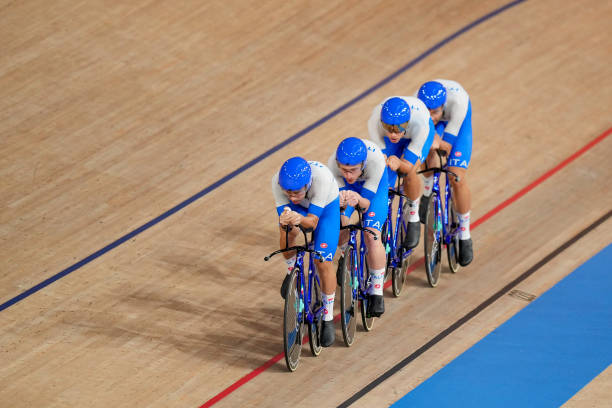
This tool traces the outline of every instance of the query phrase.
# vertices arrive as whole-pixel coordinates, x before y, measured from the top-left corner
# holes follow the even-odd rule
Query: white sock
[[[335,296],[335,292],[330,295],[323,293],[322,292],[323,306],[324,306],[323,319],[324,321],[328,321],[333,320],[333,311]]]
[[[370,270],[371,282],[370,290],[370,294],[375,295],[383,295],[385,268],[377,270]]]
[[[433,184],[433,176],[428,176],[430,177],[424,177],[424,191],[423,195],[426,197],[430,197],[432,192]]]
[[[420,222],[420,219],[418,211],[419,208],[420,198],[417,199],[413,201],[409,199],[405,200],[404,216],[408,217],[408,222]]]
[[[457,214],[459,219],[460,227],[459,239],[461,240],[465,240],[471,238],[470,231],[470,213],[469,211],[465,214]]]
[[[296,260],[296,256],[294,256],[288,259],[285,259],[285,261],[287,265],[287,275],[291,273]]]

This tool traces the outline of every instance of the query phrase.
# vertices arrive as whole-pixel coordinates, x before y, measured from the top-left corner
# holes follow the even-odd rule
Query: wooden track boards
[[[133,3],[7,1],[0,3],[0,34],[5,41],[0,56],[0,146],[1,196],[0,301],[5,302],[136,229],[351,100],[440,41],[505,3],[448,1],[445,10],[432,10],[430,2],[373,2],[356,7],[341,3],[320,2],[297,5],[270,0],[246,9],[242,3],[186,1],[171,5],[150,0]],[[473,97],[474,151],[469,174],[473,197],[473,222],[610,128],[612,42],[609,29],[610,2],[579,2],[526,1],[479,25],[434,52],[405,73],[182,210],[42,290],[1,312],[0,406],[198,406],[282,351],[281,262],[261,260],[278,245],[269,179],[285,158],[297,154],[324,162],[345,136],[366,136],[365,123],[374,105],[390,94],[412,94],[423,81],[439,77],[459,80]],[[412,273],[401,299],[387,298],[387,312],[371,333],[358,332],[355,346],[346,350],[339,340],[316,360],[306,354],[297,372],[289,375],[281,361],[220,402],[218,406],[334,405],[342,402],[610,209],[612,167],[609,163],[612,141],[610,136],[548,180],[474,230],[475,263],[456,275],[444,274],[437,289],[428,289],[422,268]],[[396,400],[527,304],[506,296],[358,402],[359,406],[385,405]],[[612,225],[608,221],[518,287],[537,296],[610,242]],[[609,375],[602,379],[596,389],[610,388]]]

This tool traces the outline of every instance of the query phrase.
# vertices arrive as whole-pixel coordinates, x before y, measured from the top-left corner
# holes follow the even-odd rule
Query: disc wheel
[[[303,331],[303,302],[299,295],[298,288],[298,271],[295,267],[290,276],[290,283],[287,291],[287,295],[285,300],[283,324],[283,339],[285,360],[288,370],[292,372],[296,370],[298,366],[301,354]]]
[[[450,242],[447,246],[447,255],[449,266],[449,268],[452,273],[456,273],[459,268],[459,232],[458,232],[452,237]],[[449,210],[449,228],[447,229],[450,233],[455,230],[458,230],[459,226],[459,220],[453,205],[452,198],[449,198],[448,206]]]
[[[314,318],[314,322],[308,324],[309,346],[313,356],[319,356],[322,350],[322,347],[320,339],[323,319],[321,313],[317,318],[317,312],[322,306],[322,292],[318,278],[315,276],[313,280],[313,285],[311,289],[313,299],[311,309],[315,315]]]
[[[440,217],[436,216],[435,206],[438,199],[437,193],[432,193],[428,205],[426,212],[424,235],[424,252],[426,275],[431,288],[437,286],[439,280],[441,269],[441,230]]]
[[[341,288],[340,297],[341,305],[340,309],[341,325],[344,343],[348,348],[352,345],[355,339],[356,325],[356,318],[355,314],[358,289],[355,278],[354,267],[356,265],[355,252],[349,245],[345,250],[339,264],[341,280]]]

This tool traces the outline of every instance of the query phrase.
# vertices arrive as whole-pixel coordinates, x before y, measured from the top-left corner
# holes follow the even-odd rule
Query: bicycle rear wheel
[[[450,271],[455,274],[459,268],[458,258],[459,254],[459,232],[456,230],[456,234],[452,237],[450,242],[447,246],[447,254],[449,265]],[[459,228],[459,220],[453,205],[452,198],[453,197],[449,197],[448,203],[449,215],[449,225],[447,229],[448,233],[451,233]]]
[[[298,283],[299,277],[297,268],[294,268],[290,276],[290,283],[287,292],[284,308],[283,331],[284,349],[285,359],[288,370],[292,372],[296,370],[299,363],[301,353],[303,332],[303,320],[304,312],[303,301],[298,290]]]
[[[320,339],[323,319],[321,314],[317,315],[317,311],[322,308],[323,303],[322,300],[322,293],[319,281],[316,274],[313,278],[313,283],[311,289],[312,301],[310,310],[314,313],[313,317],[314,321],[308,324],[309,345],[311,352],[314,356],[320,355],[322,348]]]
[[[363,272],[363,288],[357,290],[361,292],[364,298],[360,302],[360,310],[362,318],[363,327],[366,332],[371,331],[373,327],[374,319],[373,317],[368,317],[367,312],[369,299],[366,293],[368,288],[369,276],[369,270],[366,259],[364,259]]]
[[[353,343],[355,338],[356,324],[355,312],[356,296],[358,288],[354,283],[356,282],[354,268],[356,264],[355,256],[355,252],[350,246],[345,249],[343,256],[343,261],[340,266],[341,268],[341,302],[340,313],[343,338],[345,345],[349,348]]]
[[[431,287],[437,286],[439,280],[441,269],[441,232],[440,217],[437,216],[435,208],[436,203],[439,199],[436,193],[432,193],[426,211],[424,234],[424,239],[425,265],[427,278]]]
[[[392,291],[395,297],[399,297],[403,288],[406,279],[408,266],[410,265],[413,251],[404,249],[402,245],[398,248],[400,263],[401,264],[393,269],[392,280]],[[399,232],[398,242],[403,242],[406,232],[406,224],[402,223]]]

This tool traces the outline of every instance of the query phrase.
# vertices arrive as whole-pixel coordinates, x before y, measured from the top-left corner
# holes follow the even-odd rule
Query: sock
[[[469,211],[465,214],[457,214],[459,219],[460,227],[459,239],[461,240],[465,240],[471,238],[470,231],[470,213]]]
[[[330,295],[323,293],[322,292],[323,306],[324,306],[323,319],[324,321],[328,321],[333,320],[333,309],[335,297],[335,292]]]
[[[292,271],[296,260],[296,256],[294,256],[288,259],[285,259],[285,261],[287,265],[287,275],[289,275]]]
[[[413,201],[409,199],[408,198],[405,202],[404,215],[408,218],[408,222],[420,222],[420,219],[418,211],[419,208],[420,198],[419,198]]]
[[[375,295],[383,295],[385,268],[377,270],[370,270],[371,282],[370,290],[370,294]]]
[[[424,177],[424,191],[423,195],[426,197],[430,197],[432,192],[433,184],[433,176],[428,176],[430,177]]]

